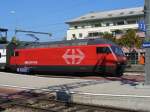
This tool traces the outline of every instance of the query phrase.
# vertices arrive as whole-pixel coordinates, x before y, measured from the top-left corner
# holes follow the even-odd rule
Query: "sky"
[[[67,30],[69,28],[67,24],[65,22],[93,11],[96,12],[100,11],[117,9],[124,8],[128,8],[135,7],[144,6],[144,0],[1,0],[0,5],[0,27],[4,28],[8,28],[8,37],[9,41],[14,35],[14,30],[16,29],[37,31],[44,32],[52,33],[52,37],[45,35],[44,36],[38,35],[40,39],[40,41],[53,41],[65,39]],[[34,39],[25,34],[21,33],[17,33],[16,37],[20,40],[29,40],[34,41]]]

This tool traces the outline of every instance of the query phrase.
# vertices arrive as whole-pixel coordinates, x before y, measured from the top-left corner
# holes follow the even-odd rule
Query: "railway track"
[[[77,75],[72,75],[70,76],[66,75],[68,76],[64,75],[40,75],[36,74],[36,76],[40,77],[53,78],[60,78],[75,79],[80,79],[91,80],[95,80],[99,81],[103,80],[114,81],[118,81],[125,82],[123,81],[130,82],[143,82],[144,80],[144,73],[138,74],[140,73],[125,73],[123,76],[119,77],[113,77],[107,76],[109,77],[97,75],[90,75],[92,74],[88,75],[79,75],[81,76]]]
[[[144,72],[139,73],[137,72],[125,72],[123,76],[119,77],[112,77],[108,75],[108,77],[105,73],[105,75],[100,74],[102,75],[96,74],[89,74],[91,73],[83,74],[70,74],[72,75],[64,74],[24,74],[27,75],[36,76],[40,77],[53,78],[59,78],[74,79],[83,79],[87,80],[85,79],[90,80],[103,80],[118,81],[128,81],[139,82],[143,82],[144,80]],[[4,70],[3,72],[5,73]],[[10,73],[9,71],[8,73]]]
[[[53,94],[48,92],[40,93],[29,92],[23,91],[25,92],[20,92],[15,94],[11,94],[3,96],[0,96],[0,111],[5,112],[136,112],[138,111],[128,110],[120,109],[107,107],[103,107],[93,106],[87,105],[77,104],[62,102],[56,100],[54,95]]]

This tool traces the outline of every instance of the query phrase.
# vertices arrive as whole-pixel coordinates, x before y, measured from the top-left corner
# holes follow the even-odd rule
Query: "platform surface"
[[[6,73],[0,72],[0,87],[12,87],[18,89],[40,89],[52,91],[59,91],[64,90],[68,91],[71,95],[71,99],[73,102],[89,104],[96,105],[100,105],[117,107],[129,109],[140,110],[148,111],[150,112],[150,87],[148,86],[143,86],[142,83],[135,82],[129,81],[120,81],[94,80],[79,79],[59,78],[50,78],[33,76],[10,73]]]

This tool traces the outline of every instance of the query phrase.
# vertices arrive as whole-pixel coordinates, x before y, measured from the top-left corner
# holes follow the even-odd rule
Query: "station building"
[[[104,32],[108,32],[113,34],[116,38],[121,38],[121,37],[126,31],[130,29],[134,29],[137,31],[137,35],[142,38],[145,37],[145,33],[138,30],[138,24],[139,22],[144,20],[144,8],[142,7],[133,7],[135,8],[131,8],[112,10],[108,11],[92,12],[89,13],[73,19],[65,23],[69,25],[69,27],[67,31],[67,40],[78,39],[94,38],[100,38],[100,33]],[[135,56],[136,62],[136,64],[141,53],[142,53],[145,51],[142,49],[136,49],[137,52]],[[123,48],[124,52],[128,53],[129,51],[129,49]]]
[[[98,37],[100,32],[107,32],[111,33],[117,37],[118,39],[120,36],[120,30],[124,32],[125,31],[129,29],[138,29],[138,22],[144,19],[144,8],[142,7],[134,7],[136,8],[132,8],[113,10],[109,11],[93,12],[89,13],[71,20],[66,22],[69,26],[69,28],[67,31],[67,40],[70,40],[75,38],[80,39],[84,39],[90,37]],[[144,33],[142,32],[136,32],[141,36],[139,37],[144,37]]]

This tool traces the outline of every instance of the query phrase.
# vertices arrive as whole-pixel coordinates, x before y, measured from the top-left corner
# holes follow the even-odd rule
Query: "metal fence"
[[[130,53],[125,53],[126,56],[128,61],[128,64],[138,64],[139,60],[139,53],[137,52],[128,52]]]

